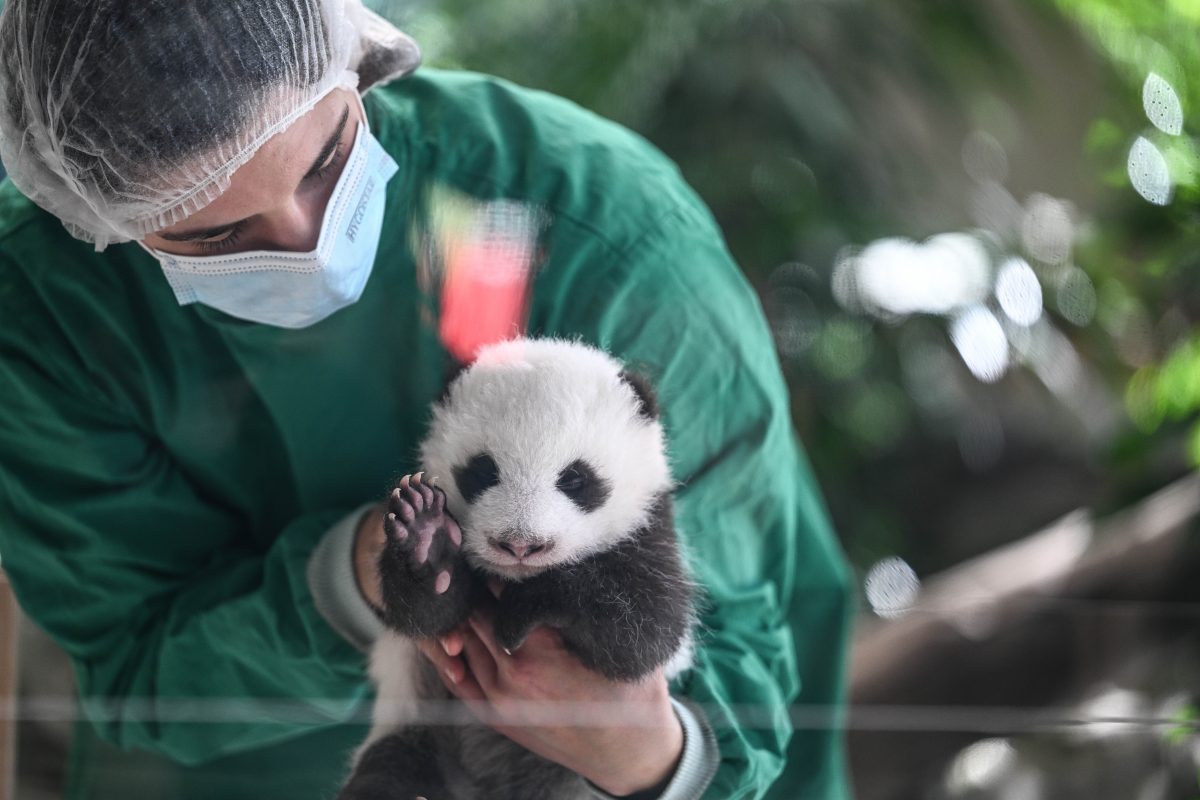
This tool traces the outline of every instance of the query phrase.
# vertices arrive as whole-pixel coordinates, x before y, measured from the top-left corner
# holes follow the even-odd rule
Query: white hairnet
[[[312,107],[333,88],[365,89],[375,83],[411,72],[419,62],[419,49],[410,38],[353,0],[9,0],[0,17],[0,157],[17,187],[32,200],[61,219],[70,233],[103,249],[108,243],[131,240],[178,222],[215,200],[229,186],[231,174],[254,155],[262,144]]]

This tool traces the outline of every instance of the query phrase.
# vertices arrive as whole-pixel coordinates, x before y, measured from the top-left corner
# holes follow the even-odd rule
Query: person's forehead
[[[266,141],[250,160],[232,174],[229,188],[209,205],[170,227],[156,232],[160,234],[214,227],[248,217],[261,212],[281,191],[293,189],[297,177],[309,168],[313,158],[328,136],[349,103],[351,119],[358,115],[350,91],[339,89],[331,92],[287,128]]]

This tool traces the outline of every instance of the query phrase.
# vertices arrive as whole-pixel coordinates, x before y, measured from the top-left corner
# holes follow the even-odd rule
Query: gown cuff
[[[355,510],[334,525],[320,540],[309,559],[306,572],[307,581],[317,609],[335,631],[357,648],[366,652],[385,628],[376,612],[364,598],[358,586],[354,569],[354,544],[359,522],[376,504],[368,503]]]

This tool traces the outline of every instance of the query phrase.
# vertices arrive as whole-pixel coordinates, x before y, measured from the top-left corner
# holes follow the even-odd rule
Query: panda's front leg
[[[422,473],[404,476],[390,495],[384,525],[388,540],[378,563],[384,606],[384,623],[398,632],[412,638],[425,638],[447,634],[466,620],[470,610],[475,580],[461,552],[462,534],[457,523],[445,508],[445,493],[438,487],[425,482]]]
[[[562,630],[573,627],[578,622],[578,615],[570,610],[569,594],[563,591],[562,583],[545,574],[522,582],[506,584],[502,593],[495,601],[493,624],[497,642],[508,652],[516,652],[536,626],[543,625]]]

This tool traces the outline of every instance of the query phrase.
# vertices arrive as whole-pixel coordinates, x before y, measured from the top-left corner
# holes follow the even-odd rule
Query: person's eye
[[[201,251],[207,254],[219,252],[227,250],[233,247],[240,239],[244,229],[244,223],[240,223],[231,229],[220,238],[216,239],[197,240],[191,243]]]
[[[342,160],[343,150],[343,143],[339,141],[330,157],[325,164],[305,177],[305,180],[324,181],[331,173],[335,172]]]

